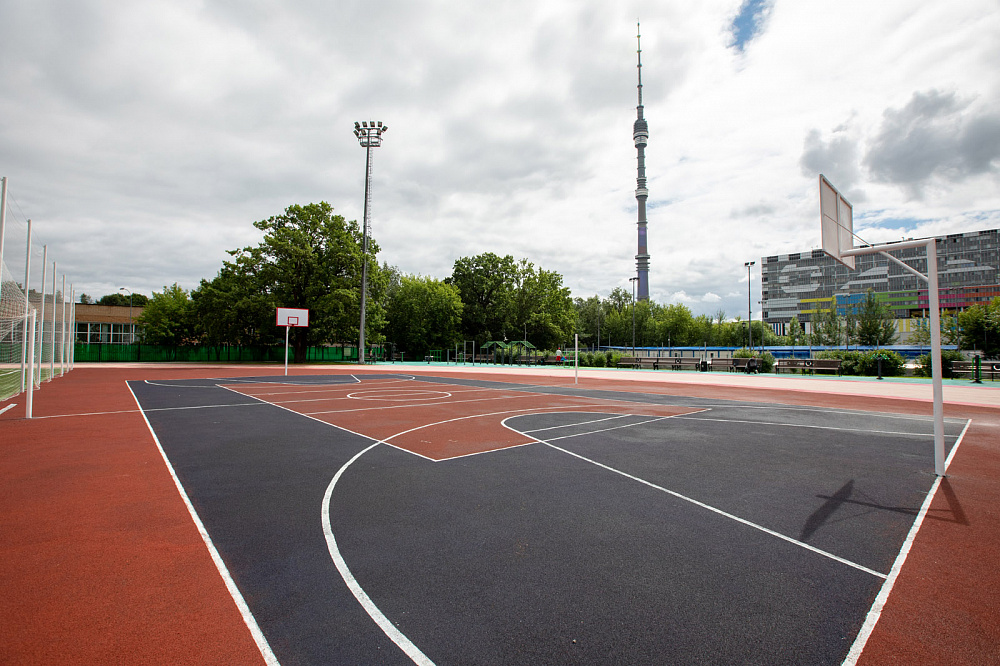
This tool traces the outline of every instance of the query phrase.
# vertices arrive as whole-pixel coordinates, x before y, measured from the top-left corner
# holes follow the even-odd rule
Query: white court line
[[[935,480],[927,495],[891,569],[868,613],[864,623],[841,666],[855,666],[883,611],[885,604],[910,550],[918,532],[940,485],[942,477],[938,476]],[[970,418],[966,424],[949,454],[945,464],[945,471],[950,465],[966,433],[972,422]]]
[[[345,382],[325,384],[299,384],[293,385],[297,388],[306,387],[312,387],[306,390],[289,390],[252,393],[242,390],[238,392],[257,396],[264,395],[286,395],[328,392],[341,387],[351,389],[355,388],[359,385],[365,385],[381,387],[394,384],[400,384],[413,381],[413,379],[381,379],[364,382]],[[268,383],[264,383],[259,386],[271,386],[274,384]],[[221,384],[216,386],[225,386]]]
[[[190,500],[147,417],[129,384],[125,382],[127,387],[136,403],[143,418],[180,495],[224,582],[255,642],[267,666],[279,666],[279,662],[274,654],[241,593],[235,583],[198,514]]]
[[[370,598],[354,577],[340,551],[333,533],[330,515],[330,508],[334,488],[344,473],[357,459],[381,443],[377,441],[356,454],[339,469],[329,484],[324,494],[321,509],[322,528],[329,552],[344,581],[353,595],[372,619],[386,635],[392,641],[416,664],[424,666],[433,666],[433,662],[386,617]]]
[[[631,423],[578,433],[549,438],[546,440],[536,440],[542,443],[548,444],[548,442],[564,439],[610,431],[619,429],[628,428],[673,418],[675,416],[661,416],[648,419],[648,420]],[[539,431],[526,431],[522,432],[511,427],[506,424],[507,419],[504,419],[501,424],[514,432],[527,436],[527,432],[541,432]],[[647,415],[632,414],[622,415],[633,417]],[[531,439],[538,439],[533,437]]]
[[[822,426],[814,425],[764,421],[741,420],[737,419],[713,418],[679,416],[675,418],[699,421],[708,421],[726,423],[735,423],[757,425],[762,425],[784,427],[793,427],[811,429],[839,431],[881,435],[892,435],[916,437],[933,437],[933,433],[919,433],[875,430],[864,428],[850,428],[831,426]]]
[[[727,518],[785,541],[820,555],[880,578],[886,579],[886,575],[803,542],[729,513],[717,508],[627,473],[550,443],[545,440],[537,440],[542,444],[642,484],[663,492]],[[557,439],[575,437],[581,435],[568,435]],[[674,417],[662,417],[665,419]]]
[[[345,471],[363,455],[384,442],[337,425],[326,422],[279,405],[275,404],[273,406],[299,416],[304,416],[309,419],[373,442],[372,444],[357,453],[338,470],[325,491],[321,509],[321,522],[325,540],[332,559],[349,590],[377,626],[415,663],[424,666],[433,666],[433,662],[429,659],[381,612],[354,577],[340,551],[333,533],[330,512],[333,490]],[[239,391],[223,386],[221,387],[243,396]],[[390,445],[391,449],[404,450],[397,447]],[[265,405],[273,404],[265,401],[259,401]],[[416,455],[427,460],[432,460],[422,456]]]
[[[548,427],[525,431],[515,431],[523,434],[527,434],[563,428],[573,427],[583,425],[588,425],[594,423],[623,418],[631,415],[627,414],[621,414],[601,419],[598,419]]]
[[[1,414],[16,406],[17,403],[12,403],[1,409],[0,410],[0,414]]]

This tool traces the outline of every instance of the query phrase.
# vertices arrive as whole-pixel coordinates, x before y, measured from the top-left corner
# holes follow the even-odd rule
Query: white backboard
[[[309,309],[277,308],[276,322],[277,326],[302,327],[308,327],[309,313]]]
[[[826,253],[852,270],[855,269],[855,257],[844,257],[841,252],[854,248],[853,229],[853,207],[821,173],[819,177],[821,218],[822,248]]]

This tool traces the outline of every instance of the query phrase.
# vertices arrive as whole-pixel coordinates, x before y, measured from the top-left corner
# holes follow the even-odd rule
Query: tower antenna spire
[[[642,118],[642,93],[641,70],[642,66],[641,59],[641,36],[640,25],[637,21],[637,55],[638,87],[637,85],[638,93],[638,103],[639,117]]]
[[[649,286],[648,282],[649,256],[647,248],[647,236],[646,203],[648,196],[646,181],[644,152],[648,139],[648,126],[643,114],[641,71],[641,33],[639,21],[637,24],[637,55],[638,95],[637,118],[633,127],[633,136],[637,154],[637,187],[635,193],[638,211],[638,246],[635,258],[638,283],[638,300],[649,301]]]

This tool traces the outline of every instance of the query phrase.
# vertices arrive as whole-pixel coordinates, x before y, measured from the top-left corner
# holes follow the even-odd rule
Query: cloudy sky
[[[650,294],[657,302],[682,302],[697,313],[746,313],[747,260],[819,247],[817,174],[824,173],[855,206],[855,230],[872,242],[1000,227],[1000,7],[995,0],[849,0],[818,2],[803,0],[605,1],[273,0],[5,0],[0,6],[0,174],[10,179],[5,264],[22,277],[24,220],[80,293],[98,296],[126,287],[148,294],[176,281],[187,289],[216,274],[228,250],[258,242],[252,222],[279,213],[290,204],[327,200],[348,219],[362,218],[365,155],[351,131],[356,120],[379,119],[391,128],[373,160],[373,235],[382,247],[380,259],[407,272],[446,278],[456,258],[492,250],[560,272],[575,296],[606,295],[634,275],[636,250],[635,151],[631,137],[636,105],[636,18],[641,19],[645,115],[648,120]],[[753,271],[753,291],[759,300],[759,272]]]

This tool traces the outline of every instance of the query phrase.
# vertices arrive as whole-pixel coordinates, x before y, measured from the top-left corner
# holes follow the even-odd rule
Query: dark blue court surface
[[[894,561],[934,478],[930,418],[622,393],[524,386],[544,412],[547,395],[578,395],[592,402],[629,400],[634,410],[563,411],[506,417],[505,426],[539,440],[534,444],[435,462],[271,403],[217,385],[286,379],[273,377],[130,384],[166,455],[278,661],[284,664],[436,663],[441,664],[679,663],[836,664],[843,661]],[[644,404],[690,407],[681,417],[649,416]],[[323,388],[354,377],[286,378],[298,385]],[[439,386],[512,388],[504,384],[447,379],[431,380]],[[946,421],[947,447],[953,446],[966,422]],[[374,425],[382,417],[376,404],[368,416]],[[416,409],[411,427],[424,425]]]

